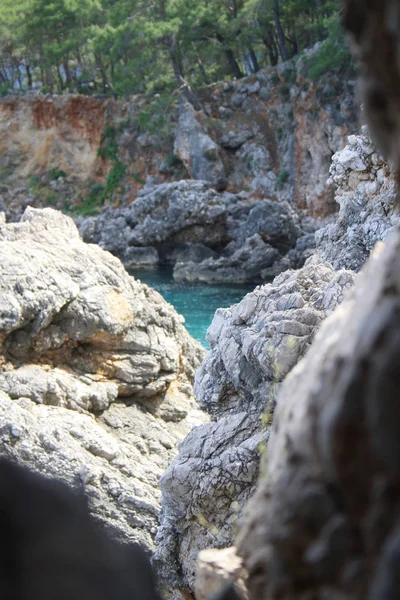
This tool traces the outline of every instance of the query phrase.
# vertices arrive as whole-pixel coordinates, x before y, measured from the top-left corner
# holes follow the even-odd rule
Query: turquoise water
[[[252,285],[213,285],[197,283],[187,283],[175,282],[172,278],[172,270],[167,268],[131,271],[133,276],[157,290],[179,313],[185,317],[185,325],[190,334],[205,347],[209,347],[205,338],[207,330],[217,308],[230,306],[240,301],[248,292],[253,290],[256,284]]]

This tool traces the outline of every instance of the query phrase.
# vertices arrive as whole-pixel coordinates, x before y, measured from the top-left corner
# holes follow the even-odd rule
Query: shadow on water
[[[190,334],[206,348],[210,348],[206,340],[206,333],[217,308],[228,307],[239,302],[246,294],[255,288],[257,284],[220,284],[222,285],[195,283],[177,282],[172,279],[172,268],[162,267],[154,270],[131,270],[130,273],[137,279],[157,290],[167,301],[174,306],[178,313],[185,317],[185,325]]]

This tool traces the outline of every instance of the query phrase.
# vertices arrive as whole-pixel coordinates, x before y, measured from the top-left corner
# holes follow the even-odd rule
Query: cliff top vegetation
[[[218,80],[237,78],[257,72],[261,68],[274,65],[300,54],[303,49],[329,37],[329,42],[320,61],[328,64],[345,61],[348,57],[343,55],[343,38],[338,26],[339,0],[155,0],[2,0],[0,6],[0,93],[34,90],[43,93],[54,93],[113,94],[119,97],[133,94],[171,92],[179,88],[196,106],[195,88]]]

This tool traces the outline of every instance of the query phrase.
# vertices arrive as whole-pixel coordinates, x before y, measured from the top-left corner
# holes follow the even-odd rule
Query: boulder
[[[246,509],[238,541],[239,549],[249,573],[250,596],[254,598],[280,598],[301,600],[312,597],[319,598],[389,600],[398,597],[399,547],[399,469],[400,445],[398,408],[400,331],[400,232],[398,228],[390,239],[379,246],[357,279],[352,293],[322,326],[307,354],[290,373],[279,393],[272,431],[267,448],[268,459],[263,466],[258,490]]]
[[[157,185],[149,189],[144,189],[133,203],[122,209],[107,207],[98,216],[78,220],[79,231],[85,241],[98,244],[103,248],[120,257],[123,262],[132,266],[132,254],[138,252],[137,248],[157,248],[160,254],[164,252],[166,247],[173,249],[188,243],[200,243],[210,248],[225,245],[229,239],[226,228],[228,208],[237,198],[231,194],[217,194],[206,182],[182,180],[178,182]]]
[[[97,246],[84,244],[71,218],[50,209],[39,210],[28,208],[19,223],[0,222],[0,454],[48,475],[82,488],[88,497],[92,515],[119,539],[139,541],[151,550],[158,520],[159,498],[158,479],[176,453],[176,445],[193,426],[205,421],[191,393],[194,374],[205,352],[187,333],[178,314],[159,294],[128,275],[119,260]]]
[[[199,281],[219,283],[229,283],[261,281],[263,273],[274,265],[279,265],[281,260],[295,245],[299,232],[295,216],[287,202],[279,203],[267,200],[257,201],[240,200],[228,207],[227,231],[231,241],[225,248],[220,256],[208,258],[197,264],[193,261],[180,261],[175,264],[174,271],[174,278],[179,281]],[[295,262],[289,261],[280,265],[275,274],[294,266]]]
[[[321,257],[329,262],[336,268],[346,268],[358,271],[366,261],[376,243],[388,236],[400,219],[396,185],[384,160],[379,155],[364,125],[362,134],[349,136],[347,147],[332,157],[332,164],[330,168],[330,182],[336,185],[335,199],[340,207],[336,220],[317,231],[315,235],[317,250]]]
[[[133,247],[131,246],[126,249],[124,253],[124,265],[127,269],[131,268],[144,267],[148,268],[157,266],[159,261],[159,257],[158,253],[156,249],[152,247]]]
[[[324,318],[341,302],[344,291],[353,284],[353,273],[346,271],[334,272],[331,266],[313,257],[301,270],[283,273],[270,284],[258,287],[238,304],[226,309],[218,309],[206,336],[211,348],[196,375],[195,392],[200,404],[212,417],[213,421],[193,429],[179,448],[179,455],[161,479],[162,499],[161,525],[157,535],[158,545],[154,561],[164,579],[171,587],[186,591],[194,588],[196,556],[202,548],[220,548],[231,544],[238,519],[244,504],[254,490],[257,478],[260,453],[268,440],[270,419],[274,409],[276,393],[285,377],[309,346],[316,330]]]
[[[276,264],[275,274],[288,268],[302,265],[299,254],[295,249],[297,239],[301,234],[296,213],[287,202],[276,202],[269,200],[248,200],[248,194],[217,193],[206,182],[182,180],[178,182],[157,185],[143,190],[132,204],[123,209],[107,207],[98,216],[78,220],[79,228],[84,241],[94,242],[120,257],[127,268],[154,266],[159,262],[175,264],[174,278],[180,281],[197,281],[227,283],[234,282],[260,281],[262,272]],[[290,252],[288,262],[280,262]]]
[[[244,241],[243,246],[239,246],[231,255],[211,257],[199,262],[192,259],[187,261],[177,261],[174,267],[173,276],[175,280],[180,281],[215,283],[245,283],[260,280],[260,275],[262,271],[273,264],[279,257],[279,252],[269,244],[264,242],[260,235],[255,234]]]

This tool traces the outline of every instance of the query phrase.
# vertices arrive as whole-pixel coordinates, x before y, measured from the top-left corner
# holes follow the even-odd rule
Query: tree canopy
[[[195,105],[196,98],[191,89],[225,78],[238,78],[292,57],[314,43],[327,37],[338,14],[338,0],[2,0],[0,6],[0,92],[35,89],[45,92],[111,93],[119,97],[137,93],[170,91],[180,88]]]

